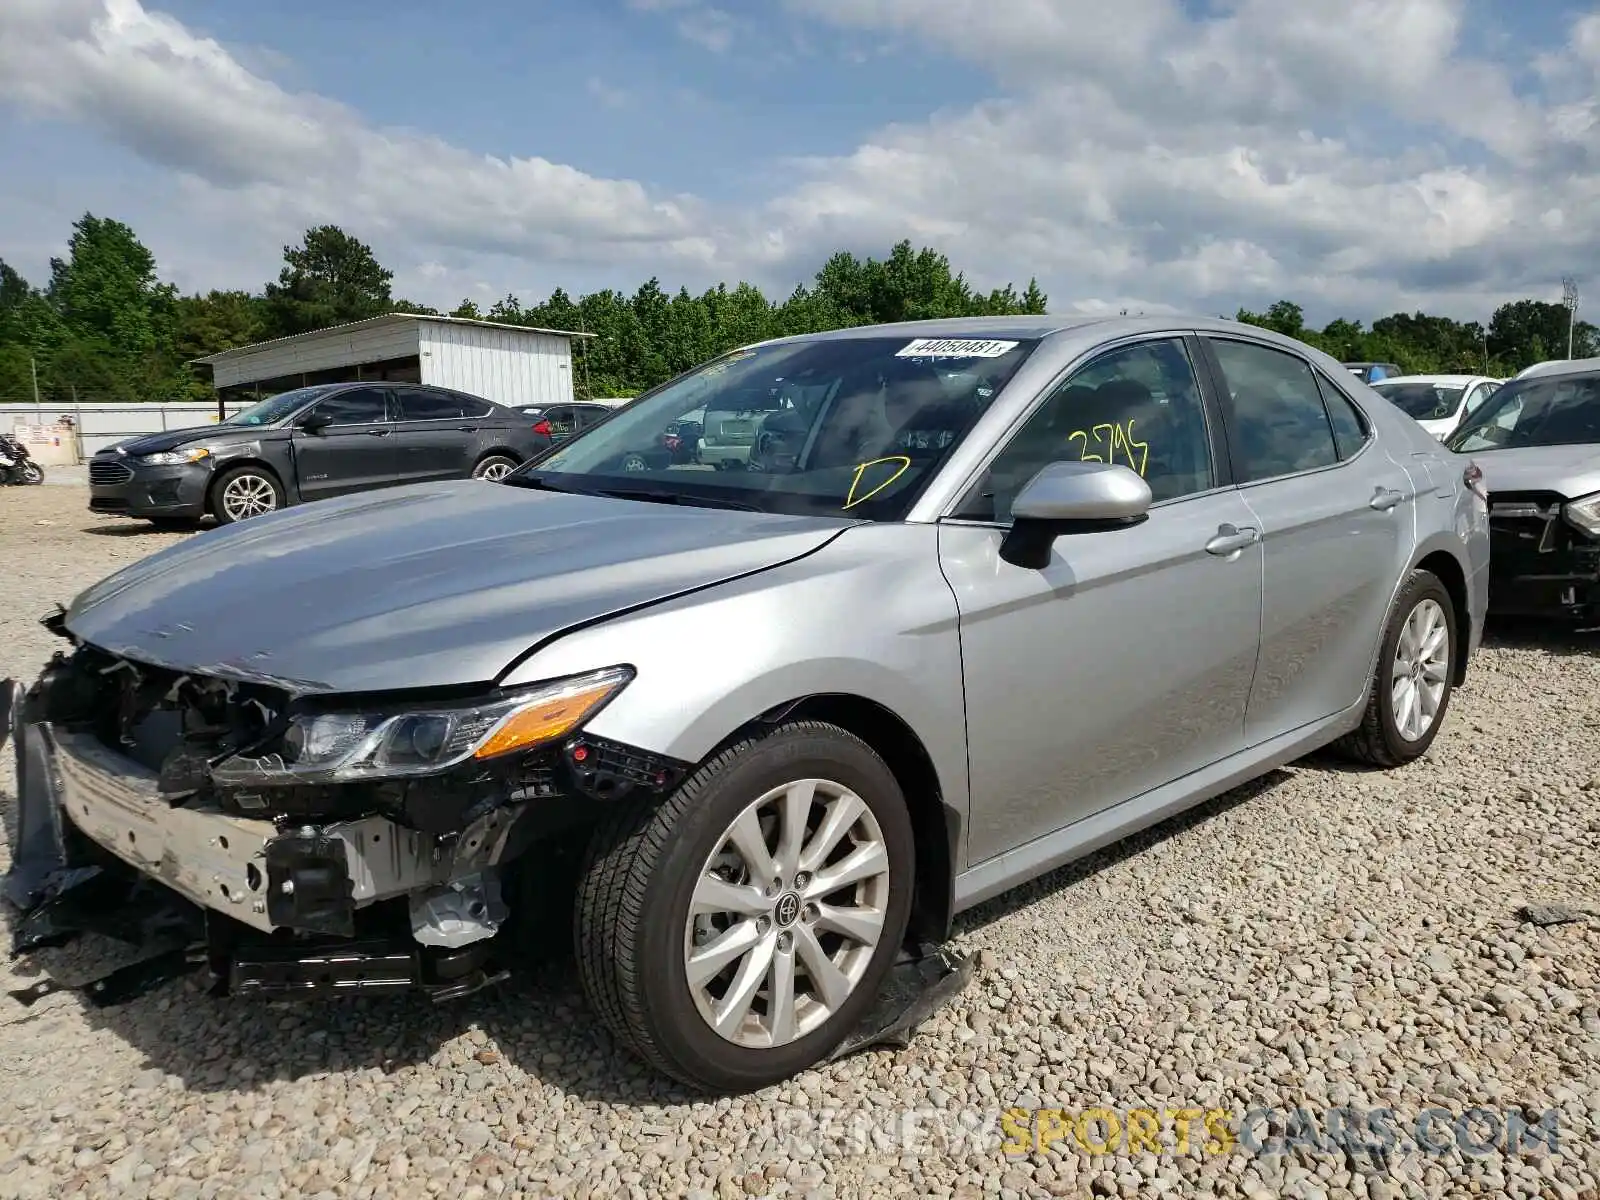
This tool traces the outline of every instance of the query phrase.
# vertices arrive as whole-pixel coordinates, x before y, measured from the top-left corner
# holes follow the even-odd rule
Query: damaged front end
[[[623,666],[516,691],[363,697],[304,694],[271,680],[171,670],[81,644],[56,657],[28,690],[4,687],[19,776],[19,835],[3,894],[18,910],[12,953],[24,953],[92,929],[153,950],[175,971],[207,964],[217,991],[275,996],[420,989],[441,1000],[497,981],[545,916],[562,921],[559,855],[527,852],[568,845],[607,803],[676,787],[687,765],[582,734],[582,725],[632,678]],[[91,990],[91,999],[125,998],[157,980],[147,971]],[[59,616],[45,622],[65,637]]]
[[[1560,617],[1579,623],[1600,620],[1600,525],[1594,497],[1573,503],[1553,491],[1498,492],[1490,494],[1491,568],[1490,607],[1496,615]]]

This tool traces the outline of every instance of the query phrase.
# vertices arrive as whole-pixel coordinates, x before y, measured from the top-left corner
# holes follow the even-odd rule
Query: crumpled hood
[[[101,648],[140,661],[200,673],[275,680],[303,692],[352,692],[488,683],[533,646],[577,624],[783,563],[816,550],[853,522],[581,496],[468,480],[385,489],[304,505],[201,534],[131,565],[79,594],[65,617],[68,632]],[[759,636],[759,631],[731,631],[730,636]]]
[[[263,427],[224,426],[220,422],[207,425],[159,432],[127,439],[106,448],[99,453],[121,451],[130,456],[144,455],[168,451],[197,441],[208,440],[217,442],[242,439],[257,440],[271,429]]]
[[[1554,491],[1569,500],[1600,492],[1600,444],[1580,444],[1560,446],[1530,447],[1474,452],[1469,455],[1483,471],[1488,492]]]

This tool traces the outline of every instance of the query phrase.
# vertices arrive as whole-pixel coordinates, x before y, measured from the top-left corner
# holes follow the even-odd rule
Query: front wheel
[[[1397,767],[1415,760],[1428,750],[1441,727],[1453,690],[1457,629],[1453,599],[1440,579],[1426,570],[1414,571],[1400,592],[1384,636],[1362,724],[1337,745],[1356,760],[1379,767]]]
[[[242,466],[222,473],[212,485],[211,509],[219,526],[263,515],[283,507],[285,502],[285,494],[276,477],[264,468],[253,466]]]
[[[30,460],[22,463],[22,479],[25,484],[33,485],[42,484],[45,478],[45,474],[42,468],[36,463]]]
[[[472,473],[474,478],[490,481],[499,481],[511,473],[518,465],[515,459],[502,455],[489,455],[477,464]]]
[[[817,1063],[839,1044],[864,1016],[902,944],[914,886],[914,846],[908,809],[894,776],[872,748],[840,728],[816,722],[795,722],[738,743],[709,761],[663,803],[621,811],[597,830],[587,856],[576,907],[575,938],[581,980],[591,1003],[615,1035],[654,1067],[692,1086],[718,1092],[745,1092],[773,1084]]]

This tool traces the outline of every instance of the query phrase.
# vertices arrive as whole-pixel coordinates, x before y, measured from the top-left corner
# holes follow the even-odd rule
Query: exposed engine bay
[[[1491,564],[1491,610],[1499,614],[1536,616],[1563,615],[1579,622],[1600,617],[1600,542],[1564,519],[1565,497],[1553,492],[1497,492],[1490,494]]]
[[[562,868],[599,805],[675,787],[688,765],[582,734],[409,777],[284,783],[285,761],[295,762],[295,738],[327,724],[311,699],[270,681],[174,671],[80,645],[56,656],[31,688],[15,695],[10,723],[19,766],[20,837],[5,895],[24,913],[14,932],[14,954],[94,929],[130,940],[150,939],[132,910],[143,908],[150,925],[203,941],[219,986],[231,991],[279,994],[423,988],[441,998],[463,994],[504,976],[496,958],[510,940],[540,936],[531,926],[560,899]],[[535,843],[542,844],[536,871],[517,865]]]

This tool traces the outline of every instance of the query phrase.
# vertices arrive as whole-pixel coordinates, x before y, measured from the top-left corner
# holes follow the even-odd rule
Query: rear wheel
[[[738,743],[706,764],[661,805],[621,811],[595,833],[578,893],[575,932],[581,980],[593,1006],[615,1034],[655,1068],[694,1086],[720,1092],[754,1090],[789,1077],[823,1059],[863,1018],[902,944],[912,896],[914,851],[909,813],[892,772],[867,745],[838,727],[800,721]]]
[[[284,507],[285,494],[277,479],[265,468],[247,465],[232,469],[221,474],[212,485],[211,509],[219,525],[225,525],[265,514]]]
[[[1356,760],[1380,767],[1396,767],[1412,761],[1426,752],[1439,731],[1452,694],[1457,631],[1453,599],[1440,579],[1427,570],[1414,571],[1402,589],[1385,633],[1362,725],[1339,742],[1337,747]]]
[[[490,455],[481,460],[474,469],[473,478],[491,481],[497,481],[509,475],[518,465],[515,459],[504,455]]]

